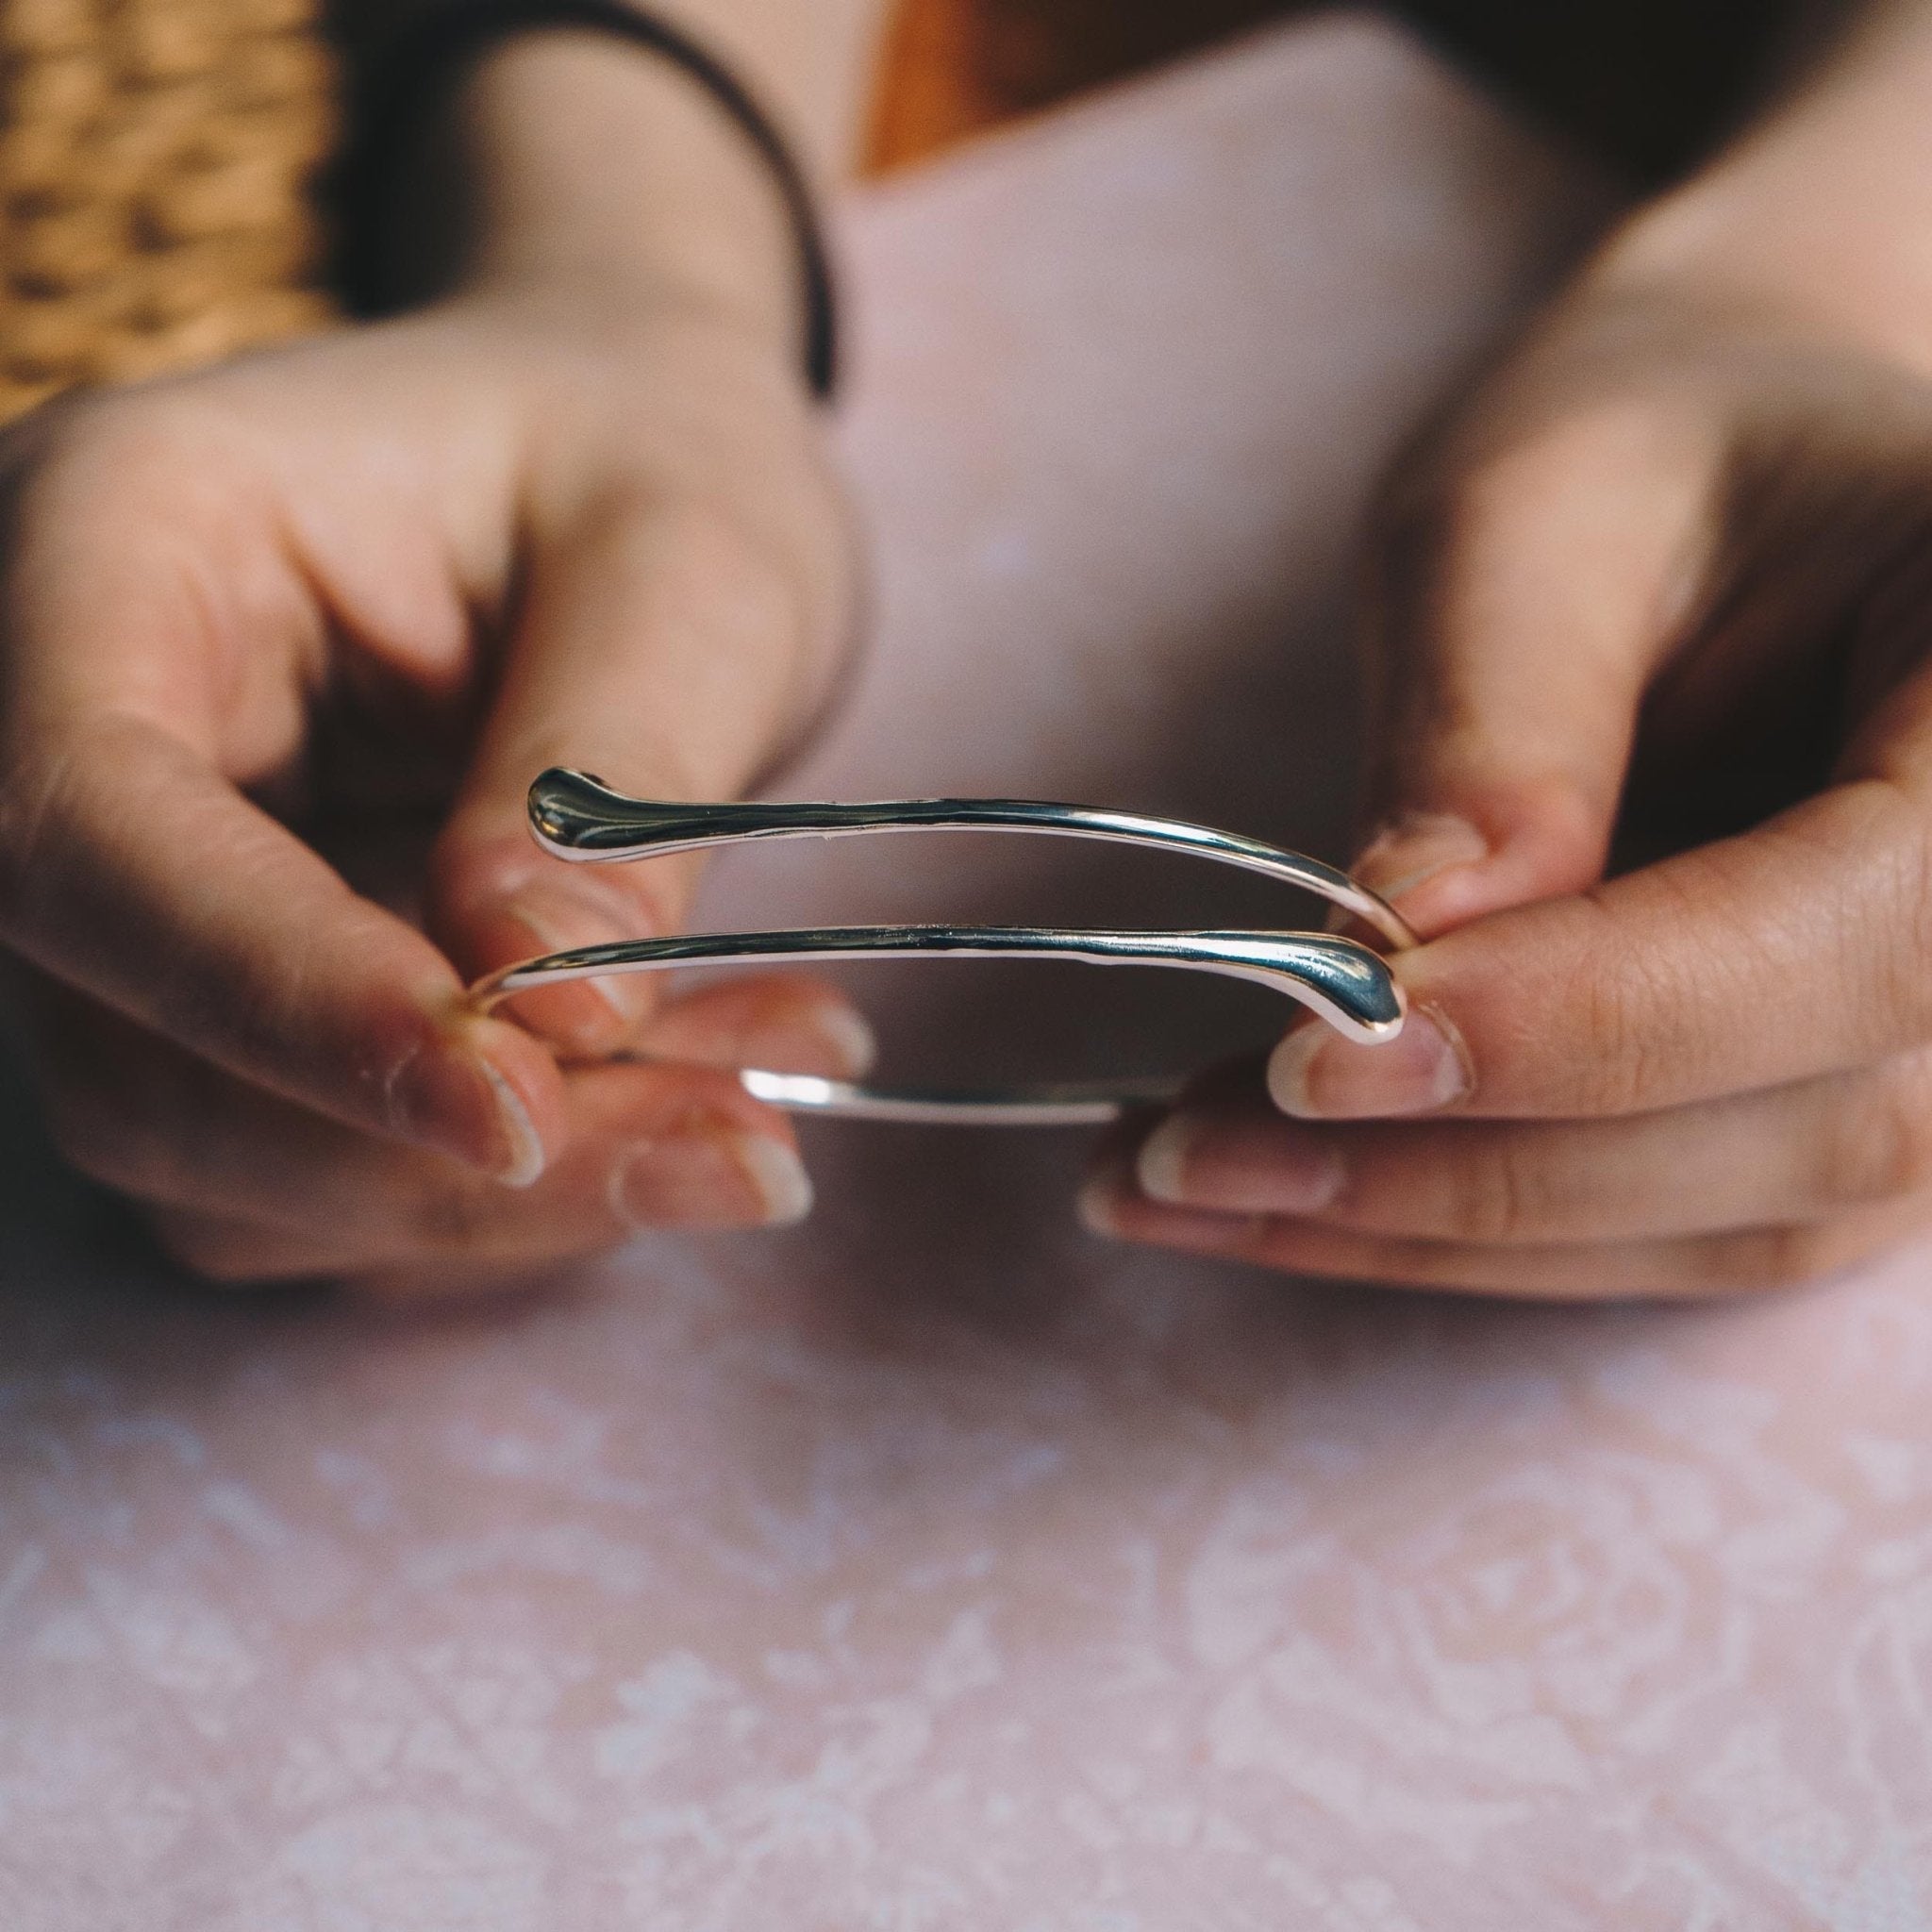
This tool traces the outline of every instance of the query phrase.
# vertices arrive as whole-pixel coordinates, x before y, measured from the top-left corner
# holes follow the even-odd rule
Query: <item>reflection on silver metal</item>
[[[1405,1018],[1401,992],[1381,955],[1354,940],[1308,931],[1143,931],[936,925],[891,925],[671,937],[608,943],[547,955],[492,974],[471,991],[482,1010],[532,989],[602,975],[696,965],[870,959],[892,956],[1024,958],[1178,968],[1251,980],[1293,998],[1350,1038],[1372,1042],[1394,1039]],[[1138,814],[1030,801],[924,800],[891,803],[687,805],[630,798],[584,774],[555,769],[539,777],[528,795],[532,833],[555,856],[575,862],[615,862],[758,840],[923,830],[1007,831],[1102,840],[1193,856],[1254,871],[1317,894],[1358,918],[1398,949],[1415,943],[1414,935],[1391,907],[1346,874],[1317,861],[1238,835]],[[1174,1096],[1177,1082],[1143,1080],[1013,1088],[979,1092],[895,1090],[754,1069],[740,1075],[753,1095],[792,1110],[879,1121],[1005,1125],[1093,1124]]]
[[[886,1089],[818,1076],[748,1069],[739,1074],[743,1086],[757,1098],[788,1110],[883,1123],[1000,1126],[1072,1126],[1107,1124],[1130,1108],[1161,1106],[1174,1100],[1176,1083],[1171,1079],[1029,1085],[1025,1088],[981,1091]]]
[[[555,856],[576,862],[620,861],[751,841],[929,830],[998,831],[1090,838],[1209,858],[1302,887],[1358,917],[1400,949],[1416,944],[1415,934],[1386,902],[1336,868],[1246,837],[1176,821],[1092,808],[1019,800],[938,799],[857,804],[796,803],[679,804],[630,798],[582,774],[556,768],[539,777],[528,793],[529,821],[536,840]]]

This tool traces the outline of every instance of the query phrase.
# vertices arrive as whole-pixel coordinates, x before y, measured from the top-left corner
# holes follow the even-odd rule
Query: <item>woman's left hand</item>
[[[1105,1233],[1308,1274],[1522,1295],[1697,1294],[1797,1281],[1839,1271],[1932,1222],[1932,360],[1834,313],[1830,288],[1791,296],[1674,265],[1663,273],[1640,229],[1548,318],[1521,356],[1392,487],[1377,552],[1375,830],[1356,869],[1394,901],[1427,941],[1394,961],[1411,1013],[1396,1043],[1363,1047],[1311,1023],[1291,1033],[1267,1062],[1212,1075],[1172,1115],[1116,1141],[1085,1195],[1087,1219]]]

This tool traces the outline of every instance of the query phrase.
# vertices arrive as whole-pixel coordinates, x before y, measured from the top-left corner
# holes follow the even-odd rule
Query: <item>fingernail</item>
[[[1257,1217],[1180,1209],[1135,1199],[1130,1183],[1121,1176],[1103,1174],[1089,1180],[1076,1198],[1076,1212],[1085,1228],[1101,1238],[1169,1245],[1205,1253],[1235,1252],[1251,1244],[1266,1227]]]
[[[1274,1104],[1291,1116],[1314,1119],[1391,1117],[1431,1112],[1465,1096],[1473,1084],[1466,1056],[1445,1019],[1420,1008],[1412,1008],[1399,1037],[1380,1045],[1354,1043],[1317,1023],[1299,1027],[1277,1045],[1268,1064],[1267,1084]]]
[[[1083,1184],[1076,1198],[1076,1211],[1079,1221],[1090,1232],[1108,1239],[1123,1239],[1123,1230],[1117,1209],[1118,1183],[1110,1177],[1097,1176]]]
[[[544,1172],[547,1156],[526,1106],[506,1077],[482,1054],[458,1043],[423,1046],[392,1073],[387,1087],[389,1109],[397,1132],[407,1139],[496,1176],[507,1185],[521,1188],[532,1185]]]
[[[537,950],[555,952],[645,937],[650,924],[642,910],[620,891],[600,880],[574,875],[533,879],[502,903],[501,915],[527,930]],[[576,982],[576,989],[602,1001],[627,1030],[642,1018],[653,1005],[654,991],[646,976],[613,975]]]
[[[1474,824],[1456,815],[1422,812],[1406,814],[1380,830],[1362,850],[1351,869],[1353,875],[1387,900],[1393,902],[1452,868],[1479,862],[1490,856],[1489,842]]]
[[[791,1224],[806,1218],[814,1201],[810,1181],[796,1152],[784,1143],[721,1120],[694,1118],[681,1124],[676,1133],[636,1145],[613,1173],[610,1199],[620,1219],[635,1229]]]
[[[643,1051],[662,1058],[734,1068],[754,1066],[850,1080],[864,1074],[876,1056],[872,1029],[856,1012],[820,998],[803,1002],[789,994],[780,1001],[756,1000],[747,1008],[742,1002],[699,996],[662,1008],[637,1038]]]
[[[737,1136],[737,1154],[755,1187],[763,1208],[763,1224],[774,1226],[794,1224],[805,1220],[811,1212],[814,1197],[811,1182],[797,1153],[785,1143],[758,1135]]]
[[[1333,1203],[1347,1178],[1343,1160],[1336,1150],[1281,1122],[1224,1122],[1180,1113],[1162,1121],[1142,1145],[1135,1164],[1139,1186],[1151,1199],[1172,1205],[1241,1213],[1308,1215]]]
[[[825,1006],[813,1016],[812,1028],[822,1041],[835,1078],[858,1079],[870,1071],[876,1059],[876,1039],[870,1025],[857,1011],[845,1007]]]
[[[478,1062],[495,1101],[508,1156],[498,1176],[508,1186],[520,1189],[531,1187],[542,1175],[546,1163],[545,1150],[525,1106],[505,1076],[485,1058]]]

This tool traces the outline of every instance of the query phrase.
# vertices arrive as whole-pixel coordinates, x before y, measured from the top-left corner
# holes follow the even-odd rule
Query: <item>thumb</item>
[[[1369,832],[1354,868],[1427,939],[1507,907],[1579,890],[1603,874],[1644,687],[1672,632],[1692,558],[1698,492],[1688,468],[1633,416],[1604,414],[1541,432],[1455,479],[1394,500],[1374,559],[1369,620],[1372,673]]]
[[[553,764],[586,770],[636,795],[692,800],[733,796],[748,783],[787,724],[804,608],[779,564],[712,519],[625,500],[533,558],[520,618],[471,766],[431,862],[429,919],[434,935],[469,978],[548,951],[673,932],[683,920],[696,881],[696,862],[688,856],[628,864],[574,865],[541,851],[528,832],[525,799],[532,778]],[[601,1058],[633,1041],[653,1003],[652,974],[591,980],[526,994],[514,1003],[516,1016],[572,1057]]]

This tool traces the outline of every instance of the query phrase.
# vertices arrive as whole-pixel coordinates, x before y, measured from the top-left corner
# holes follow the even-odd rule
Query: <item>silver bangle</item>
[[[1351,1039],[1375,1043],[1396,1038],[1406,1014],[1402,992],[1381,954],[1349,938],[1311,932],[1227,930],[1133,931],[936,924],[805,928],[770,932],[687,935],[607,943],[549,954],[491,974],[470,991],[481,1011],[536,988],[609,974],[703,965],[868,959],[889,957],[1017,958],[1186,969],[1254,981],[1294,999]],[[619,862],[751,841],[928,830],[1002,831],[1093,839],[1190,855],[1261,874],[1317,894],[1374,928],[1396,950],[1415,944],[1415,935],[1385,901],[1337,869],[1246,837],[1141,814],[1032,801],[937,799],[865,804],[783,803],[685,804],[630,798],[582,774],[558,769],[541,775],[529,791],[530,829],[544,850],[570,862]],[[962,1124],[1058,1125],[1105,1124],[1130,1108],[1160,1104],[1179,1091],[1177,1078],[1006,1088],[974,1092],[912,1091],[747,1068],[740,1075],[749,1093],[797,1111],[880,1121]]]

